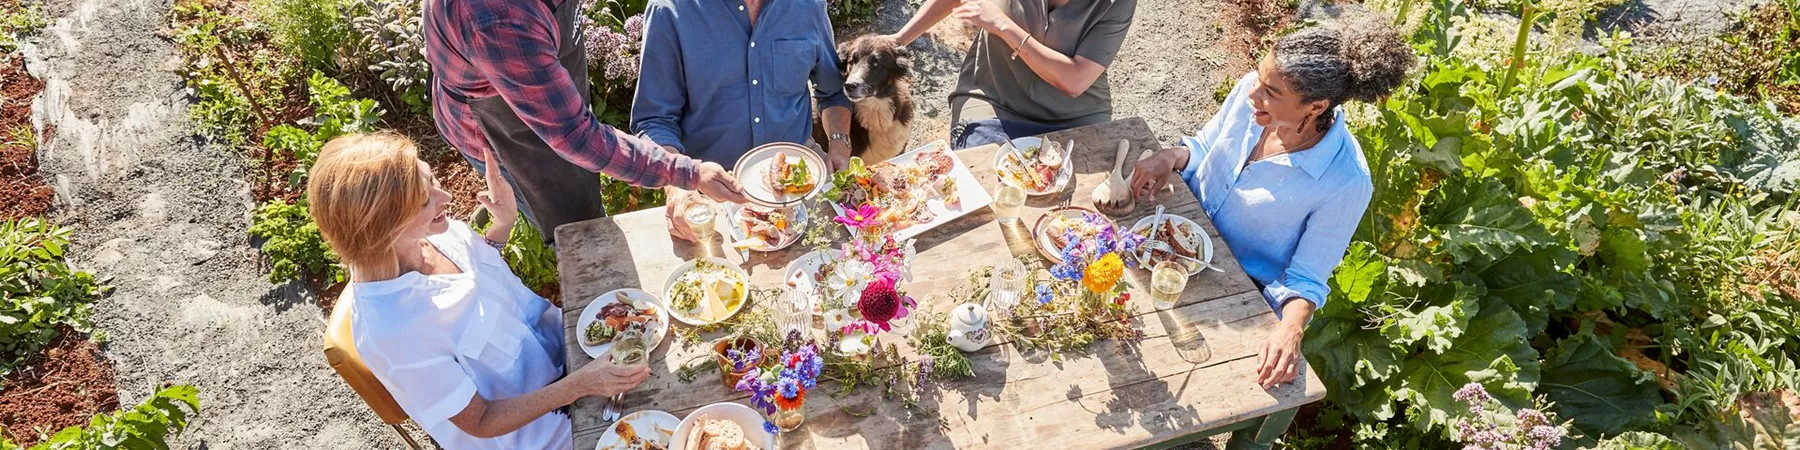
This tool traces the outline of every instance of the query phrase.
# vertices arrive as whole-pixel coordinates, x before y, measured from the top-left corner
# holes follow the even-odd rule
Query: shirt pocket
[[[472,318],[457,342],[457,352],[467,361],[472,361],[504,379],[515,379],[519,368],[518,360],[524,345],[524,336],[518,333],[517,319],[506,311],[491,302],[482,302],[480,316]]]
[[[811,73],[817,64],[818,44],[813,39],[780,39],[774,42],[770,65],[764,72],[772,92],[785,95],[805,95]]]

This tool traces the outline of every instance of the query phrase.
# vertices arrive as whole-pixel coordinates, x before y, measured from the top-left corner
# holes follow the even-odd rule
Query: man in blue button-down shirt
[[[730,165],[751,148],[773,142],[807,143],[812,133],[813,103],[817,99],[829,141],[824,145],[834,169],[847,165],[851,152],[847,135],[850,117],[826,6],[822,0],[652,0],[648,7],[640,80],[631,115],[631,131],[673,151],[704,161]],[[667,212],[672,233],[687,240],[694,236],[678,216],[688,204],[688,192],[669,187]]]

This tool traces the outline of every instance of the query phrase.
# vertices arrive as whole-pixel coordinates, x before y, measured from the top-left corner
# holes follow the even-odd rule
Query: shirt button
[[[751,48],[753,48],[757,45],[756,44],[755,42],[751,42],[750,45]]]
[[[756,123],[760,123],[760,117],[755,117],[757,118],[753,118],[753,122]]]
[[[753,79],[752,81],[752,85],[758,85],[758,80]]]
[[[745,10],[745,6],[744,5],[740,5],[739,8],[740,11],[744,11]]]

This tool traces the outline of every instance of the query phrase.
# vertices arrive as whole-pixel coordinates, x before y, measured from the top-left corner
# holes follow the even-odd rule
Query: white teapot
[[[987,312],[983,306],[975,303],[965,303],[958,306],[952,311],[948,320],[948,327],[947,340],[949,344],[965,352],[972,352],[980,350],[991,342],[991,335],[988,329],[988,317]]]

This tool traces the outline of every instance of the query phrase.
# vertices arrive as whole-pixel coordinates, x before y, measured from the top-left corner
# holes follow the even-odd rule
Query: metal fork
[[[1176,252],[1170,244],[1159,241],[1147,241],[1140,244],[1145,248],[1141,248],[1141,259],[1148,260],[1148,256],[1154,251],[1165,252],[1176,258],[1197,264],[1203,269],[1208,269],[1221,272],[1224,271],[1208,262],[1182,255]]]

